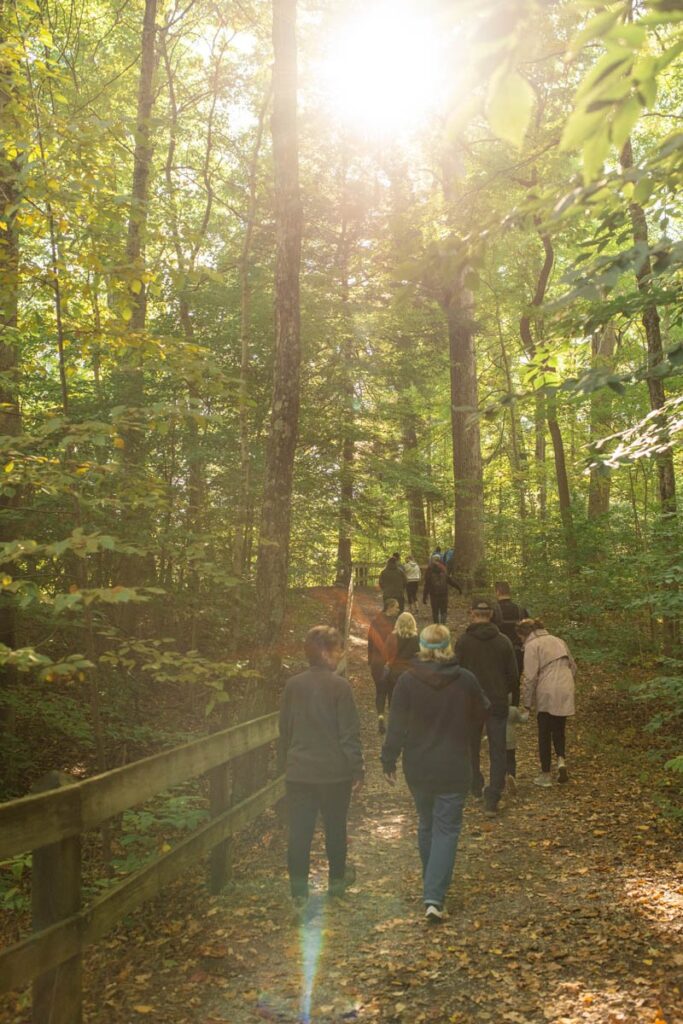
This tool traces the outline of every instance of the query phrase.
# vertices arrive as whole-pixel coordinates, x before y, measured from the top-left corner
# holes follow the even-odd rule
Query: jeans
[[[452,878],[453,870],[462,823],[465,795],[459,793],[433,794],[410,786],[418,814],[418,845],[423,871],[423,900],[425,904],[434,904],[442,908]]]
[[[310,853],[318,812],[320,811],[324,825],[326,850],[329,864],[329,883],[343,880],[345,875],[347,848],[347,819],[351,795],[352,781],[333,783],[312,783],[286,782],[288,822],[289,826],[288,861],[291,893],[293,897],[306,897],[308,893],[308,880],[310,868]]]
[[[385,664],[371,661],[370,668],[375,686],[375,698],[376,710],[378,715],[383,715],[387,703],[390,705],[394,687],[396,680],[389,673],[385,673]]]
[[[484,791],[485,801],[488,808],[495,809],[504,791],[506,771],[506,734],[507,714],[502,717],[489,716],[485,723],[489,744],[490,778],[489,784]],[[480,751],[482,732],[482,726],[475,726],[471,735],[472,790],[475,795],[481,795],[484,784],[484,779],[480,766]]]
[[[441,595],[430,594],[430,599],[432,611],[433,622],[436,624],[447,624],[448,600],[448,593]]]
[[[542,772],[546,773],[551,771],[551,740],[558,757],[565,758],[565,739],[566,717],[553,715],[547,712],[537,712],[539,754]]]

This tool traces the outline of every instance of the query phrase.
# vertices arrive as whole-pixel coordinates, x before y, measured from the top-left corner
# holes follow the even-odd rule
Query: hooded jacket
[[[519,670],[516,656],[511,641],[499,631],[498,627],[491,622],[471,623],[458,640],[455,647],[455,656],[460,665],[474,674],[491,704],[491,713],[496,717],[506,717],[509,703],[507,694],[512,694],[513,705],[519,701]]]
[[[289,679],[284,690],[280,709],[278,758],[280,767],[288,782],[331,783],[363,778],[364,772],[359,719],[352,691],[348,681],[326,666],[314,665],[307,670]]]
[[[406,580],[406,576],[403,570],[395,559],[390,558],[379,576],[379,583],[385,601],[390,598],[394,598],[400,601],[403,597]]]
[[[385,772],[395,772],[398,757],[402,755],[403,770],[409,786],[432,793],[468,793],[471,783],[470,735],[473,728],[483,721],[489,702],[472,673],[463,669],[453,659],[447,662],[413,662],[410,668],[399,677],[391,703],[387,735],[382,749],[381,760]]]

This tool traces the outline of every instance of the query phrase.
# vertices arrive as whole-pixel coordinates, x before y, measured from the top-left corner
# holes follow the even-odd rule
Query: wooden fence
[[[63,773],[51,772],[34,789],[33,795],[0,805],[0,860],[32,851],[32,935],[0,953],[0,994],[33,983],[32,1017],[34,1024],[82,1024],[81,952],[89,945],[97,942],[130,912],[161,893],[166,886],[208,853],[210,857],[210,891],[219,893],[230,876],[230,837],[284,796],[284,777],[279,777],[236,805],[230,807],[229,765],[232,760],[274,741],[278,735],[278,714],[272,713],[80,782]],[[170,788],[209,772],[211,821],[83,908],[81,902],[81,834]],[[351,574],[344,607],[345,672],[348,653],[354,585]]]
[[[0,994],[33,983],[32,1020],[37,1024],[81,1024],[81,961],[83,948],[102,939],[125,915],[160,893],[172,881],[207,854],[211,854],[210,880],[211,890],[218,893],[230,876],[229,841],[233,834],[278,801],[285,792],[282,776],[234,806],[230,806],[228,765],[235,758],[270,743],[278,736],[278,716],[275,712],[81,782],[56,771],[43,778],[32,795],[0,805],[0,860],[32,850],[32,935],[0,953]],[[211,821],[83,908],[81,904],[81,834],[155,795],[209,771]]]

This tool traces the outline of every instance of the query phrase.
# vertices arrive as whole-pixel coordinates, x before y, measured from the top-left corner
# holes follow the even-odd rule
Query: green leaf
[[[487,103],[487,113],[489,124],[498,138],[508,142],[517,148],[521,148],[530,120],[536,95],[528,81],[515,71],[510,71],[496,77],[492,80]]]
[[[621,104],[614,117],[612,123],[611,135],[613,144],[620,150],[623,146],[631,131],[640,116],[642,109],[641,105],[635,97],[631,97]]]

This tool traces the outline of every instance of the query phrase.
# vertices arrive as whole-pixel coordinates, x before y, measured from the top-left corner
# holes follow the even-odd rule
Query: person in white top
[[[404,565],[404,569],[406,576],[406,591],[409,608],[413,615],[417,615],[418,607],[417,596],[421,574],[420,568],[413,555],[409,554]]]

